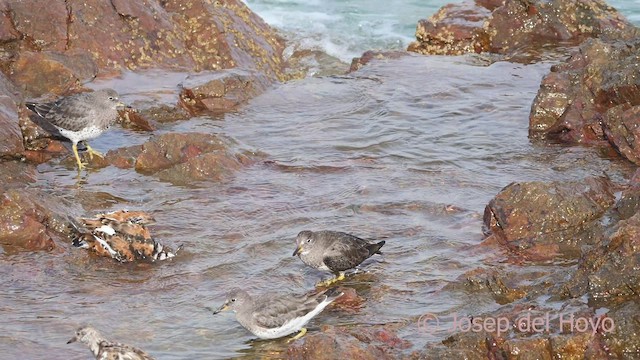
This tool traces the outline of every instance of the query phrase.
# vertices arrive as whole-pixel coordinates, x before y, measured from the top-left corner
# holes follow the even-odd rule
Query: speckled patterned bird
[[[325,307],[344,294],[333,288],[320,293],[312,294],[264,294],[253,297],[243,289],[233,289],[227,296],[226,300],[222,306],[213,312],[214,315],[226,310],[231,310],[235,312],[237,321],[246,329],[262,339],[274,339],[300,332],[288,341],[292,341],[304,336],[307,331],[304,325],[321,312]]]
[[[146,225],[151,224],[155,221],[152,216],[144,212],[120,210],[115,212],[99,214],[92,218],[81,218],[82,228],[78,227],[72,220],[73,229],[72,244],[77,247],[88,249],[100,256],[110,257],[122,262],[129,262],[137,260],[155,261],[173,258],[182,246],[175,251],[155,241]]]
[[[72,149],[80,172],[86,164],[82,162],[78,154],[77,145],[79,141],[84,141],[90,157],[96,156],[103,157],[100,153],[92,149],[86,141],[97,137],[118,120],[118,109],[126,107],[119,100],[118,94],[113,89],[103,89],[98,91],[76,94],[58,99],[52,102],[43,103],[25,102],[26,107],[54,126],[61,135],[69,139],[72,143]]]
[[[326,286],[336,281],[343,280],[345,271],[355,268],[367,259],[375,254],[381,254],[380,249],[386,242],[382,241],[375,243],[370,243],[365,240],[347,233],[327,230],[314,232],[306,230],[301,232],[297,235],[296,242],[296,248],[292,256],[298,255],[303,262],[307,265],[320,270],[330,271],[336,275],[335,278],[327,280],[317,285]]]
[[[97,360],[153,360],[152,356],[141,350],[131,346],[119,343],[111,342],[104,338],[97,330],[90,326],[86,326],[78,329],[74,337],[70,339],[67,343],[68,344],[78,341],[87,345]]]

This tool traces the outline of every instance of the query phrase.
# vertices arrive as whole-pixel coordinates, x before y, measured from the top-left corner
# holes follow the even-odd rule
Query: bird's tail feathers
[[[383,240],[377,243],[367,245],[367,248],[369,251],[370,256],[377,254],[382,255],[382,253],[380,250],[380,249],[385,243],[385,241]]]

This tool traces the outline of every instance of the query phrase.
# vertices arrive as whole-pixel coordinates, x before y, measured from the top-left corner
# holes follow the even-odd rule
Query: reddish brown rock
[[[154,173],[159,171],[190,160],[203,153],[207,153],[215,151],[225,150],[230,142],[213,134],[191,133],[167,133],[154,138],[142,146],[142,151],[137,157],[135,165],[136,170],[145,173]],[[194,152],[194,148],[199,150]]]
[[[89,163],[93,166],[102,167],[110,164],[122,168],[134,168],[141,173],[158,176],[161,180],[183,185],[195,181],[222,181],[229,178],[241,167],[254,163],[253,154],[232,152],[231,147],[234,143],[229,139],[212,134],[194,133],[168,133],[155,137],[142,145],[128,147],[109,151],[103,159],[95,159]]]
[[[633,26],[613,8],[599,0],[560,0],[556,1],[530,0],[483,1],[479,0],[447,5],[430,18],[419,22],[416,31],[417,40],[409,45],[408,50],[424,54],[436,54],[455,55],[476,52],[488,52],[511,55],[535,51],[550,44],[556,46],[577,45],[586,38],[599,36],[603,33],[612,33],[626,31]]]
[[[626,157],[633,161],[638,161],[638,155],[635,146],[635,137],[634,106],[640,105],[640,92],[635,83],[640,73],[636,66],[632,65],[640,52],[640,40],[629,40],[605,41],[601,39],[591,39],[584,42],[577,51],[565,63],[552,67],[551,71],[543,80],[539,91],[532,105],[529,123],[529,133],[532,138],[552,138],[571,143],[603,143],[605,138],[611,143]]]
[[[473,2],[468,1],[458,4],[448,4],[441,8],[438,12],[428,19],[419,20],[416,31],[416,41],[411,43],[407,50],[413,52],[424,54],[457,55],[467,53],[486,51],[490,47],[486,43],[486,35],[483,29],[483,24],[492,13],[484,7]]]
[[[640,166],[640,105],[630,105],[640,103],[640,90],[636,89],[628,92],[636,92],[638,98],[621,105],[613,107],[606,111],[603,118],[602,124],[606,138],[623,157]]]
[[[123,127],[137,130],[148,131],[152,131],[157,128],[142,114],[138,111],[131,108],[127,108],[119,112],[119,116]]]
[[[98,70],[89,54],[85,52],[73,53],[74,52],[60,53],[47,51],[41,52],[22,51],[18,56],[11,69],[10,78],[20,89],[25,98],[36,98],[46,95],[54,94],[59,96],[67,95],[82,89],[82,83],[93,79],[96,75]]]
[[[527,293],[526,289],[519,288],[513,284],[513,282],[508,280],[506,276],[494,269],[489,269],[479,268],[467,272],[458,277],[455,282],[451,282],[443,288],[448,291],[462,290],[473,294],[473,296],[477,296],[481,293],[489,293],[495,300],[498,304],[505,304],[513,302],[524,297]]]
[[[559,255],[574,257],[579,256],[581,247],[587,244],[593,244],[599,238],[600,226],[597,220],[614,204],[613,186],[607,178],[588,178],[581,182],[547,183],[537,182],[513,183],[504,188],[485,208],[484,219],[485,226],[499,241],[510,249],[536,259],[549,259]]]
[[[20,101],[15,88],[11,83],[4,75],[0,74],[0,103],[0,158],[19,158],[23,155],[24,151],[22,136],[20,130],[18,117],[20,111],[17,105]]]
[[[232,110],[242,103],[264,91],[270,83],[267,78],[256,73],[252,73],[236,70],[230,70],[213,73],[206,73],[198,75],[192,75],[182,84],[183,88],[180,95],[179,105],[186,110],[193,116],[197,115],[204,112],[222,112]]]
[[[640,265],[640,213],[637,213],[628,219],[619,221],[615,227],[615,232],[585,254],[581,260],[578,269],[571,280],[562,287],[563,295],[570,297],[578,297],[588,292],[591,303],[617,304],[626,301],[632,301],[637,298],[640,281],[640,275],[637,270]]]
[[[400,354],[399,350],[408,347],[409,343],[398,338],[394,331],[381,327],[370,327],[366,328],[360,327],[356,330],[350,330],[334,327],[325,327],[322,332],[306,335],[302,340],[292,343],[287,350],[287,359],[363,359],[396,359]]]
[[[353,59],[350,67],[349,72],[356,71],[364,66],[373,60],[397,59],[406,56],[410,55],[410,53],[398,51],[387,52],[379,51],[366,51],[361,57]]]
[[[59,199],[55,199],[43,193],[37,191],[24,189],[6,189],[0,196],[0,244],[4,247],[10,247],[14,249],[33,250],[52,250],[56,247],[54,238],[60,239],[66,233],[65,212],[68,208],[61,204]]]
[[[45,6],[35,1],[3,2],[0,29],[6,29],[0,48],[0,67],[25,93],[25,97],[39,97],[45,94],[67,95],[98,75],[114,74],[126,69],[150,68],[177,69],[184,71],[217,71],[227,69],[242,69],[248,75],[242,81],[257,91],[249,92],[245,97],[263,90],[263,83],[287,78],[283,68],[282,54],[284,43],[265,22],[257,16],[240,0],[217,2],[201,0],[174,1],[146,0],[124,1],[70,1],[54,0]],[[239,92],[229,91],[230,101],[234,103]],[[229,108],[218,104],[218,108]]]

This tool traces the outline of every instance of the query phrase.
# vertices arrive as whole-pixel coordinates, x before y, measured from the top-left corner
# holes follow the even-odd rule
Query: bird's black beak
[[[303,249],[302,245],[298,245],[294,252],[292,256],[296,256],[297,255],[303,251]]]
[[[222,306],[214,311],[213,314],[214,315],[224,311],[228,309],[228,307],[229,307],[227,302],[225,302]]]
[[[77,337],[75,336],[66,342],[68,343],[66,344],[70,344],[77,341]]]

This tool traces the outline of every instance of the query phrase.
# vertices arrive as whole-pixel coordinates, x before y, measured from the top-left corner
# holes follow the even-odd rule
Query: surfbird
[[[100,153],[92,149],[86,141],[97,137],[117,121],[119,108],[126,106],[119,101],[118,95],[113,89],[105,89],[92,92],[80,93],[58,99],[52,102],[43,103],[25,102],[26,107],[51,124],[63,136],[72,141],[72,149],[80,172],[86,164],[82,162],[78,154],[77,146],[78,142],[83,141],[92,160],[94,155],[102,157]]]
[[[141,350],[131,346],[119,343],[109,341],[102,336],[97,330],[90,326],[80,327],[76,332],[75,336],[66,343],[68,344],[79,341],[87,345],[97,360],[153,360],[153,358],[145,352]]]
[[[154,239],[146,225],[154,223],[153,216],[141,211],[132,211],[120,210],[114,212],[98,214],[92,218],[81,218],[82,226],[77,226],[73,220],[71,222],[72,228],[72,244],[77,247],[88,249],[99,256],[111,257],[121,262],[129,262],[137,260],[143,260],[151,262],[173,258],[182,247],[174,251],[158,242]]]
[[[300,295],[288,294],[265,294],[258,297],[253,297],[245,291],[240,289],[234,289],[228,294],[227,299],[222,306],[213,312],[214,315],[226,310],[231,310],[235,312],[237,321],[246,329],[261,339],[274,339],[286,336],[299,331],[299,333],[288,341],[293,341],[303,336],[307,331],[304,325],[318,314],[329,304],[344,294],[334,289],[330,289],[323,292],[310,295],[304,294]]]
[[[337,281],[344,279],[344,272],[355,268],[367,259],[375,254],[382,254],[379,249],[385,244],[385,240],[375,243],[370,243],[365,240],[347,233],[334,231],[320,231],[314,232],[307,230],[301,232],[297,235],[296,242],[297,246],[292,256],[298,255],[303,262],[307,265],[320,270],[331,271],[336,277],[319,283],[318,286],[327,286]]]

